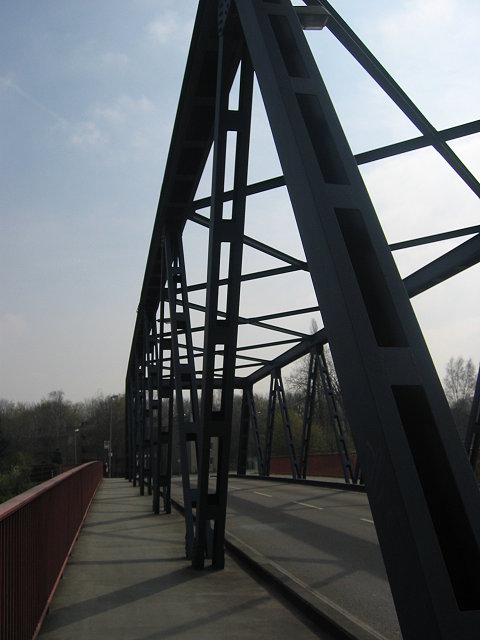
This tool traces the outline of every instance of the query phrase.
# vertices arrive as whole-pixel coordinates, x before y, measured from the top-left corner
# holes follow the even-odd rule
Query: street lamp
[[[80,430],[79,428],[75,428],[74,431],[74,464],[77,465],[77,434]]]
[[[109,464],[108,475],[110,479],[112,476],[112,459],[113,455],[112,448],[112,401],[118,398],[118,394],[110,395],[110,417],[109,436],[108,459]]]

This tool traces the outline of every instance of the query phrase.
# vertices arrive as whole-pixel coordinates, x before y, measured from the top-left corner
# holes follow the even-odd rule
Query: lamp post
[[[74,464],[77,465],[77,434],[80,430],[79,428],[75,428],[74,431]]]
[[[118,394],[110,395],[110,415],[109,436],[108,459],[109,468],[108,469],[108,477],[111,478],[112,476],[112,459],[113,455],[112,448],[112,401],[118,398]]]

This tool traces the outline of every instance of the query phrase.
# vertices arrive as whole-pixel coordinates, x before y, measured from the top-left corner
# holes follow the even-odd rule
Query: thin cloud
[[[456,9],[450,0],[424,0],[420,3],[413,0],[409,0],[402,3],[398,10],[390,12],[387,18],[383,18],[378,25],[382,30],[385,36],[404,42],[407,36],[410,42],[412,35],[415,39],[420,34],[423,38],[430,33],[432,38],[436,38],[439,32],[443,31],[451,26],[456,15]]]
[[[132,123],[137,122],[142,116],[149,112],[153,111],[153,105],[149,99],[143,95],[137,99],[126,96],[122,96],[113,103],[109,105],[99,106],[90,111],[91,117],[75,126],[72,131],[69,138],[70,143],[78,147],[86,149],[87,148],[102,146],[110,142],[114,134],[113,129],[124,125],[128,122]],[[105,132],[106,128],[111,134]]]
[[[91,121],[87,121],[79,124],[77,127],[75,132],[70,135],[70,142],[77,147],[86,148],[95,147],[99,145],[104,144],[107,140],[106,136],[99,129],[95,122]]]
[[[129,62],[129,58],[125,53],[108,51],[101,55],[101,61],[105,67],[120,69],[125,69]]]
[[[0,85],[15,92],[31,104],[49,116],[58,123],[64,126],[69,124],[68,121],[53,110],[45,105],[20,87],[14,80],[12,74],[8,74],[7,76],[0,76]]]
[[[152,112],[154,108],[153,103],[143,94],[140,98],[133,98],[129,96],[122,96],[116,100],[113,104],[106,106],[102,106],[95,108],[94,113],[95,116],[115,125],[124,123],[131,118],[136,118],[148,112]]]
[[[376,39],[382,60],[402,86],[426,113],[428,117],[447,127],[464,120],[477,118],[480,91],[475,79],[480,69],[480,55],[479,35],[480,5],[469,0],[463,0],[453,3],[448,0],[425,0],[421,2],[408,0],[401,3],[398,9],[383,15],[370,26],[372,36]],[[451,123],[453,113],[458,122]]]
[[[169,13],[150,23],[147,28],[148,32],[155,38],[157,42],[163,45],[167,43],[177,31],[177,22],[173,14]]]
[[[178,14],[169,11],[149,23],[146,28],[147,33],[161,46],[174,43],[184,45],[189,39],[193,25],[192,21],[183,21]]]

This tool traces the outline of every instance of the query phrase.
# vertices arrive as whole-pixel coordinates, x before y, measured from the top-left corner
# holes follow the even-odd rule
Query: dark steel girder
[[[480,622],[480,593],[477,576],[480,566],[480,496],[465,454],[455,430],[448,405],[401,280],[368,195],[294,11],[288,0],[269,2],[238,0],[236,5],[270,123],[325,326],[365,478],[371,508],[404,637],[472,638]],[[372,68],[368,69],[409,115],[424,134],[436,137],[436,131],[383,74],[379,73],[359,42],[344,29],[336,29],[346,46]],[[444,143],[436,140],[434,146],[479,195],[480,186]]]
[[[478,460],[478,456],[480,448],[480,369],[479,367],[475,388],[466,436],[465,439],[465,447],[473,469],[476,470]]]
[[[480,261],[480,236],[477,235],[404,279],[404,284],[407,290],[409,297],[413,297],[444,281],[477,263]],[[325,344],[329,341],[326,332],[323,328],[322,330],[310,336],[299,337],[300,342],[265,365],[244,379],[238,378],[239,388],[246,388],[257,383],[270,375],[275,368],[283,368],[309,353],[313,344]],[[406,241],[408,246],[452,238],[474,232],[478,227],[472,227],[456,232],[447,232],[415,241]],[[242,349],[252,349],[269,346],[269,342],[249,347],[242,347]],[[190,305],[198,310],[205,310],[199,305]],[[242,319],[246,323],[253,323],[253,319]],[[394,248],[404,248],[399,246]]]
[[[410,297],[413,297],[448,279],[470,267],[480,262],[480,234],[477,235],[451,250],[404,279],[404,283]]]
[[[464,236],[476,234],[480,232],[480,225],[473,226],[464,228],[440,233],[395,243],[389,245],[391,251],[396,251],[402,249],[414,247]]]
[[[198,8],[188,57],[158,205],[138,308],[156,310],[160,300],[160,290],[163,285],[161,270],[162,262],[161,240],[166,228],[182,231],[192,207],[193,200],[212,144],[216,90],[216,62],[218,54],[217,19],[217,4],[208,0],[199,0]],[[135,326],[129,363],[129,368],[134,366],[134,354],[142,340],[142,324],[139,313]],[[239,60],[237,52],[234,59],[228,61],[230,68],[227,81],[233,82]]]
[[[476,195],[480,198],[480,184],[475,177],[446,143],[443,135],[438,132],[393,78],[327,0],[303,0],[305,4],[312,6],[323,6],[330,15],[326,27],[352,55],[418,129],[429,142]]]
[[[162,285],[160,271],[161,264],[159,239],[165,224],[179,225],[182,229],[188,217],[201,224],[208,224],[208,219],[198,214],[192,214],[192,209],[210,206],[210,197],[195,201],[193,197],[212,144],[216,71],[213,62],[216,56],[217,44],[215,25],[216,7],[204,0],[200,0],[170,147],[145,273],[138,309],[158,307],[159,289]],[[404,110],[408,116],[413,105],[413,115],[418,114],[418,110],[343,20],[328,3],[313,0],[305,4],[325,6],[331,15],[327,26],[340,40],[356,58],[395,102],[406,105]],[[439,131],[434,130],[435,136],[426,135],[358,154],[356,158],[358,164],[364,163],[431,145],[433,140],[440,138],[444,141],[478,132],[480,128],[480,120]],[[246,238],[245,243],[303,270],[307,270],[306,263],[274,251],[267,246],[251,238]],[[286,182],[283,175],[251,185],[246,186],[248,195],[283,186]],[[128,368],[134,368],[133,354],[142,340],[142,323],[137,320],[132,341],[132,348]],[[392,250],[415,245],[413,240],[406,243],[396,243],[391,246]],[[224,201],[233,198],[233,191],[227,191],[224,196]],[[178,193],[182,194],[183,206],[178,200]]]
[[[479,234],[423,267],[404,279],[403,282],[410,298],[423,292],[476,264],[480,261],[480,234]],[[265,366],[252,373],[245,381],[244,386],[252,385],[269,376],[275,368],[287,366],[309,353],[313,344],[326,344],[328,341],[327,332],[323,329],[311,336],[306,336],[297,345],[271,361]]]
[[[433,145],[433,139],[425,135],[420,136],[377,148],[356,154],[354,157],[358,165],[361,165],[428,147]],[[475,134],[480,132],[480,120],[476,120],[464,124],[437,131],[438,137],[445,142],[451,140]],[[276,177],[267,179],[248,185],[247,189],[248,195],[252,195],[285,186],[285,180],[284,176],[278,176]],[[207,197],[194,201],[193,205],[196,210],[210,206],[211,198]],[[233,199],[234,194],[231,190],[224,193],[224,201],[227,202]]]
[[[307,271],[308,267],[305,262],[294,257],[288,255],[253,238],[244,235],[243,240],[243,244],[252,247],[265,254],[275,258],[299,269]],[[208,218],[197,213],[193,213],[189,216],[192,221],[209,228],[210,222]]]
[[[297,344],[281,354],[266,365],[249,375],[242,384],[242,388],[247,388],[259,382],[270,375],[273,369],[281,369],[308,354],[314,346],[328,343],[327,334],[325,328],[311,335],[306,336]]]
[[[428,147],[429,146],[434,146],[435,139],[425,135],[421,136],[388,145],[372,150],[360,153],[355,155],[356,162],[360,165]],[[444,142],[480,132],[480,119],[469,123],[464,124],[438,131],[436,138]]]
[[[249,324],[261,328],[290,335],[296,336],[300,338],[306,337],[304,333],[289,329],[284,327],[280,327],[263,322],[252,319],[252,320],[243,317],[239,317],[238,324]],[[206,308],[205,306],[190,302],[189,303],[189,307],[195,310],[205,312]],[[222,317],[226,317],[226,313],[219,311],[218,315]]]
[[[235,18],[229,10],[230,3],[219,2],[219,46],[214,136],[211,218],[209,232],[201,415],[201,435],[199,451],[197,521],[193,567],[203,569],[208,547],[206,528],[211,525],[213,532],[211,551],[212,568],[220,569],[224,568],[224,539],[226,516],[229,463],[239,311],[244,232],[253,86],[254,73],[249,54]],[[242,62],[241,66],[238,108],[234,118],[236,135],[234,162],[234,190],[236,195],[230,217],[224,210],[223,195],[225,182],[227,151],[227,134],[231,129],[232,113],[229,108],[230,81],[229,59],[234,58],[233,51],[238,52]],[[225,295],[225,311],[221,313],[220,278],[222,258],[226,259],[228,279]],[[213,490],[209,485],[210,454],[216,442],[216,481]],[[220,371],[221,389],[216,395],[213,382]],[[217,347],[223,348],[223,354],[217,364]]]
[[[232,387],[248,387],[268,373],[308,352],[307,347],[329,341],[361,459],[374,518],[405,638],[432,637],[441,639],[474,637],[479,623],[480,595],[478,586],[480,521],[478,492],[464,454],[455,439],[447,404],[407,298],[478,261],[478,235],[401,282],[358,171],[358,160],[352,156],[302,32],[294,9],[288,1],[237,0],[230,5],[238,11],[240,22],[234,24],[226,39],[218,38],[217,2],[200,1],[147,263],[127,375],[135,427],[135,447],[141,447],[146,410],[142,376],[142,350],[149,331],[143,324],[144,313],[156,313],[164,286],[162,242],[166,232],[181,233],[188,217],[200,222],[193,200],[213,140],[215,104],[226,98],[241,57],[230,38],[245,38],[263,97],[285,177],[246,186],[246,174],[231,194],[243,206],[246,195],[286,184],[297,221],[315,291],[326,328],[310,336],[262,323],[252,324],[299,337],[301,342],[241,382],[234,377],[236,336],[241,258],[234,259],[230,313],[222,315],[211,301],[222,284],[210,262],[207,295],[206,311],[203,383],[202,433],[222,439],[222,464],[215,499],[211,504],[206,476],[208,449],[205,439],[201,444],[201,478],[199,488],[199,535],[195,542],[195,566],[202,566],[207,546],[205,522],[219,521],[213,550],[217,568],[223,566],[223,533],[226,498],[225,461],[228,456]],[[468,125],[448,134],[436,131],[327,2],[310,1],[305,4],[326,6],[330,12],[328,27],[421,131],[424,137],[383,148],[385,156],[428,145],[435,148],[478,196],[480,185],[446,143],[448,136],[466,135]],[[307,270],[307,264],[249,238],[238,235],[227,242],[248,244],[298,269]],[[217,166],[209,232],[214,238],[217,212],[226,200]],[[215,417],[211,403],[213,390],[220,388],[227,399],[227,410]],[[221,378],[214,360],[217,343],[231,348]],[[215,71],[221,57],[221,83]],[[373,152],[364,161],[376,159]],[[220,3],[228,11],[229,2]]]
[[[281,275],[298,271],[300,267],[292,266],[285,266],[287,267],[282,267],[244,274],[241,277],[241,282],[244,282]],[[191,292],[205,290],[207,286],[206,282],[188,286],[188,291]],[[219,282],[219,286],[228,285],[228,279],[222,279]]]

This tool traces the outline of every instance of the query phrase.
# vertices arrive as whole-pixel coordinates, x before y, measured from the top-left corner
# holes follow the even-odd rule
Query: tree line
[[[34,484],[73,464],[96,460],[106,461],[109,436],[112,431],[112,475],[123,475],[125,468],[125,404],[123,395],[99,396],[77,403],[68,402],[62,391],[53,391],[39,402],[31,404],[11,402],[0,398],[0,502],[27,489]],[[459,357],[449,359],[443,381],[444,388],[461,440],[465,437],[476,381],[476,370],[472,360]],[[295,442],[300,448],[308,371],[308,356],[298,361],[284,381],[291,430]],[[330,453],[336,451],[336,442],[325,397],[318,384],[316,407],[313,418],[309,452],[314,453]],[[241,395],[236,395],[234,401],[230,463],[232,469],[236,469],[241,410]],[[273,432],[272,455],[285,455],[287,451],[280,412],[277,407]],[[260,434],[264,443],[268,409],[268,397],[256,393],[255,404]],[[344,421],[351,450],[355,449],[343,410],[340,389],[331,358],[327,357],[334,393]],[[249,456],[252,461],[255,456],[253,438],[249,437]],[[178,438],[174,437],[173,462],[178,459]]]
[[[477,371],[471,358],[453,357],[448,360],[442,381],[446,397],[449,403],[459,436],[463,443],[465,439],[476,383]],[[308,375],[308,355],[295,364],[290,374],[285,380],[286,396],[289,414],[290,424],[294,440],[300,446],[302,433],[304,409]],[[317,383],[315,411],[313,417],[309,453],[333,453],[337,451],[335,436],[325,396],[319,383]],[[340,387],[331,356],[327,348],[326,359],[332,382],[332,388],[337,406],[346,431],[346,439],[350,452],[355,451],[355,445],[343,407]],[[280,414],[277,410],[273,438],[272,455],[285,455],[287,451]],[[263,438],[266,430],[267,409],[268,401],[266,397],[255,395],[255,402],[260,431]],[[249,456],[255,455],[250,437]],[[240,413],[240,403],[238,399],[234,413]],[[231,452],[231,464],[233,464],[236,451]],[[234,434],[232,444],[236,442]],[[234,422],[233,429],[238,429]]]
[[[37,403],[16,403],[0,398],[0,502],[26,490],[31,486],[50,477],[74,464],[95,460],[107,460],[105,446],[109,439],[110,427],[112,432],[112,473],[123,473],[125,466],[124,395],[100,396],[77,403],[67,400],[62,391],[53,391]]]

